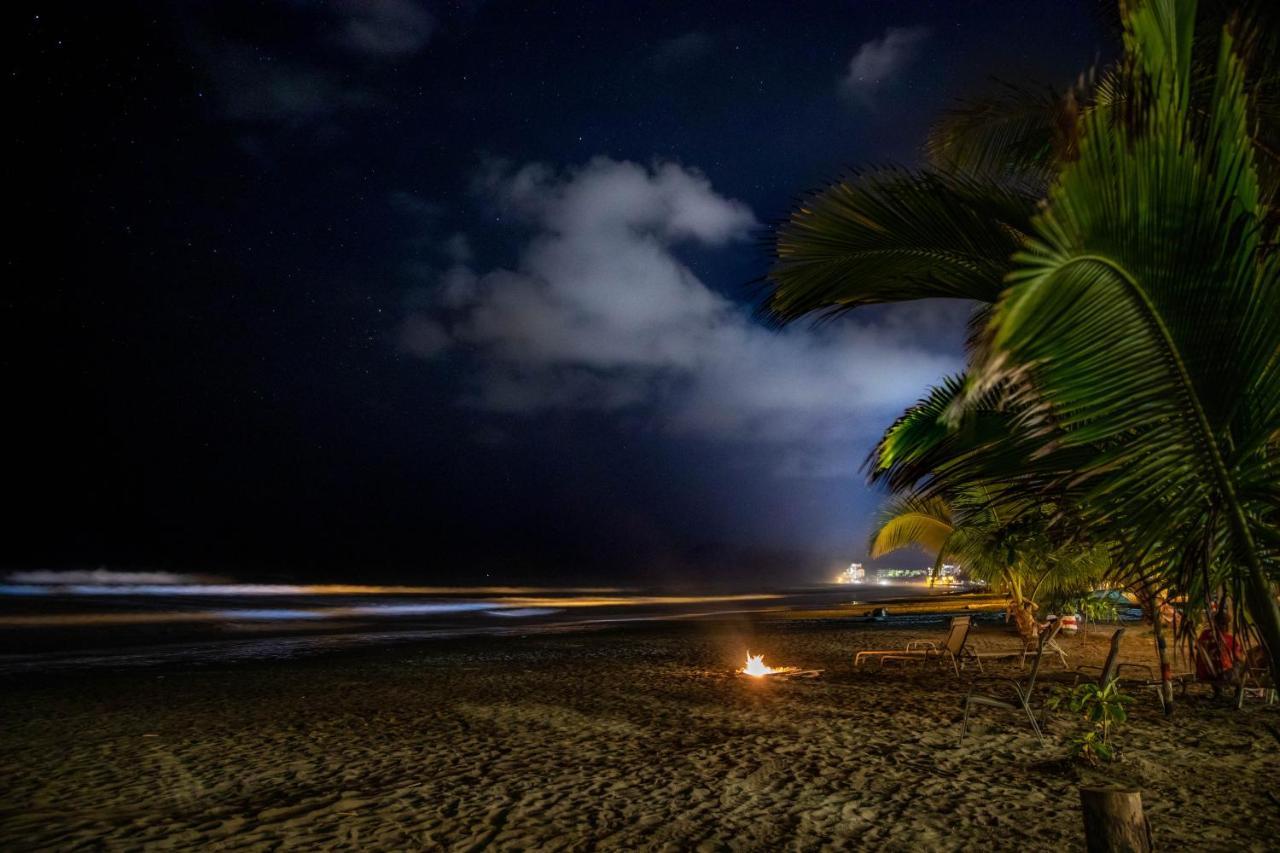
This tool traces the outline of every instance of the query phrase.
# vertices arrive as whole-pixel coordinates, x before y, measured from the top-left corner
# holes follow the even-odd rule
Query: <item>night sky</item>
[[[856,164],[915,163],[926,126],[944,107],[1001,79],[1062,86],[1111,47],[1083,2],[1005,2],[553,3],[267,0],[210,2],[45,4],[8,11],[8,175],[13,191],[3,290],[6,460],[3,564],[25,568],[131,567],[309,579],[698,581],[762,576],[800,582],[864,554],[868,524],[879,499],[858,471],[873,439],[932,382],[959,367],[966,305],[929,303],[874,310],[829,324],[771,331],[752,319],[753,282],[768,268],[761,237],[799,195]]]

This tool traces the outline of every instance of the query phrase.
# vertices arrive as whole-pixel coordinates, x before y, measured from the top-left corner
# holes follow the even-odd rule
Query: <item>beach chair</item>
[[[1044,653],[1061,627],[1056,621],[1043,631],[1040,636],[1027,681],[1023,684],[1014,679],[1002,678],[997,680],[1011,686],[1014,699],[999,697],[975,692],[977,681],[970,689],[963,702],[964,712],[960,741],[962,742],[966,732],[971,710],[974,705],[1024,712],[1041,744],[1044,740],[1040,725],[1030,705]]]
[[[1110,643],[1109,651],[1104,663],[1101,667],[1093,665],[1081,665],[1076,667],[1074,684],[1078,685],[1082,678],[1096,678],[1096,683],[1100,688],[1104,688],[1112,681],[1118,677],[1119,655],[1122,638],[1126,630],[1124,627],[1120,627],[1113,633]]]
[[[1125,668],[1141,671],[1146,675],[1143,679],[1127,680],[1145,687],[1156,681],[1154,670],[1150,665],[1128,662],[1122,663],[1118,660],[1123,637],[1127,629],[1121,626],[1113,633],[1107,658],[1101,667],[1094,665],[1082,665],[1075,668],[1075,684],[1079,684],[1083,678],[1095,679],[1099,687],[1105,687],[1113,680],[1127,681],[1124,676]]]
[[[883,667],[884,662],[937,661],[945,661],[951,664],[955,673],[959,676],[964,660],[972,656],[972,651],[966,647],[969,632],[972,626],[972,616],[958,616],[952,618],[946,637],[940,647],[930,640],[910,640],[904,649],[858,651],[853,662],[856,668],[865,660],[877,659]]]
[[[1108,655],[1103,666],[1089,665],[1081,665],[1076,668],[1073,686],[1078,685],[1083,678],[1095,679],[1099,687],[1105,688],[1110,682],[1118,680],[1125,685],[1154,690],[1162,711],[1166,710],[1166,706],[1162,681],[1156,677],[1154,668],[1148,664],[1126,662],[1122,663],[1118,661],[1121,643],[1126,628],[1122,627],[1113,632]],[[1144,677],[1126,679],[1123,672],[1126,668],[1141,671]],[[1179,683],[1187,675],[1174,675],[1173,680]],[[1185,682],[1182,689],[1185,695]]]
[[[974,652],[973,656],[979,664],[980,670],[983,661],[1018,659],[1020,667],[1025,668],[1028,657],[1039,653],[1041,644],[1037,641],[1027,641],[1021,648],[987,652]],[[1051,639],[1044,648],[1056,656],[1065,670],[1068,666],[1068,659],[1066,653],[1055,639]],[[1055,635],[1061,627],[1060,620],[1054,620],[1051,625],[1041,631],[1040,638],[1051,630]]]

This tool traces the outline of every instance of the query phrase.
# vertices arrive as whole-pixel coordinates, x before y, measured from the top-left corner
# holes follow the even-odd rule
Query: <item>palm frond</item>
[[[870,304],[940,297],[995,301],[1004,275],[1011,269],[1010,257],[1021,245],[1039,196],[1026,189],[1002,186],[958,175],[887,169],[850,177],[806,198],[774,232],[774,265],[766,277],[767,298],[760,311],[772,321],[783,323],[814,312],[838,312]]]
[[[870,538],[869,551],[871,557],[875,558],[903,548],[918,547],[938,557],[945,551],[947,539],[954,531],[951,509],[946,502],[938,498],[924,498],[908,495],[891,499],[881,512]]]
[[[947,111],[931,130],[925,146],[926,155],[931,165],[938,170],[990,176],[1005,182],[1014,176],[1043,191],[1062,162],[1074,158],[1079,117],[1093,90],[1093,74],[1089,73],[1064,92],[1002,83],[996,92],[984,98],[970,99]]]

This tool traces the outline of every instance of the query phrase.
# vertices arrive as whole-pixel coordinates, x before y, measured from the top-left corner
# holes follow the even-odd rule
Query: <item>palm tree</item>
[[[1067,522],[1061,507],[1069,505],[1070,491],[1057,485],[1063,475],[1075,469],[1074,454],[1043,450],[1043,433],[1052,423],[1042,422],[1036,430],[1027,429],[1025,401],[1031,391],[1001,386],[963,406],[959,420],[947,418],[967,389],[963,375],[949,378],[900,416],[875,446],[867,462],[872,483],[887,483],[895,494],[882,511],[869,548],[873,558],[910,545],[935,554],[935,574],[944,561],[962,562],[969,574],[1009,593],[1011,614],[1025,640],[1036,637],[1034,612],[1037,595],[1090,586],[1104,580],[1110,569],[1104,548],[1097,548]]]
[[[996,109],[953,112],[929,141],[930,166],[917,172],[892,170],[851,177],[807,199],[778,230],[766,312],[780,323],[814,312],[839,312],[872,303],[934,297],[965,297],[985,306],[975,320],[977,350],[968,379],[942,396],[949,411],[912,427],[935,435],[931,452],[887,456],[882,476],[899,486],[924,477],[934,495],[963,485],[967,476],[992,486],[1001,472],[1014,475],[992,500],[1025,505],[1052,495],[1068,524],[1111,546],[1113,557],[1134,576],[1197,596],[1224,586],[1246,600],[1280,675],[1280,618],[1273,592],[1280,552],[1280,310],[1273,207],[1280,112],[1268,98],[1280,76],[1274,8],[1250,2],[1234,4],[1246,14],[1232,16],[1218,4],[1198,16],[1194,2],[1150,0],[1125,14],[1125,59],[1060,97],[1036,99],[1014,89]],[[1015,429],[956,454],[939,450],[949,429],[973,420],[966,408],[993,395],[1005,398]],[[1241,44],[1254,63],[1254,98],[1245,98],[1245,71],[1233,48]],[[1047,193],[1048,211],[1035,213]]]
[[[969,576],[984,581],[1008,595],[1010,613],[1024,641],[1033,642],[1039,633],[1035,615],[1039,595],[1086,587],[1104,578],[1109,565],[1105,549],[1083,547],[1074,543],[1054,545],[1044,533],[1027,524],[1003,523],[985,494],[975,493],[958,495],[954,505],[939,497],[901,496],[891,499],[882,512],[870,539],[870,556],[879,557],[905,547],[918,547],[935,555],[935,573],[944,561],[960,561]]]
[[[1065,165],[995,308],[974,357],[968,382],[974,393],[1015,376],[1031,383],[1056,423],[1055,443],[1100,451],[1073,473],[1073,484],[1085,488],[1076,510],[1097,534],[1115,544],[1115,557],[1137,568],[1155,567],[1179,589],[1203,596],[1219,584],[1240,592],[1271,654],[1273,673],[1280,682],[1280,614],[1273,585],[1280,576],[1276,499],[1280,468],[1280,257],[1271,249],[1277,238],[1255,161],[1242,66],[1229,28],[1223,28],[1207,103],[1193,96],[1204,81],[1193,75],[1193,1],[1151,0],[1128,12],[1125,37],[1130,98],[1119,104],[1100,104],[1082,120],[1078,160]]]

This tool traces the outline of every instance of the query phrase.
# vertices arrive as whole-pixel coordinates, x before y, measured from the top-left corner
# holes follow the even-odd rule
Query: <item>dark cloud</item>
[[[660,71],[669,70],[687,65],[700,59],[709,54],[714,45],[714,39],[705,33],[697,32],[689,32],[684,34],[659,42],[647,59],[648,65]]]
[[[237,122],[291,126],[315,123],[344,112],[369,108],[379,101],[374,92],[328,71],[307,63],[277,58],[243,44],[232,43],[210,50],[208,67],[218,93],[222,117]]]
[[[862,44],[855,53],[840,84],[840,89],[845,95],[867,100],[896,77],[913,61],[922,43],[929,37],[930,31],[924,27],[889,27],[880,38],[870,40]]]
[[[402,324],[398,336],[398,344],[404,352],[424,358],[432,358],[444,352],[453,344],[453,340],[443,327],[424,314],[414,313],[407,317]]]
[[[353,0],[331,4],[308,4],[278,0],[262,4],[244,5],[242,18],[193,15],[190,24],[192,42],[214,87],[221,118],[266,127],[334,126],[342,115],[387,106],[392,100],[380,92],[377,74],[385,63],[410,57],[424,49],[436,28],[436,19],[423,4],[409,0]]]
[[[341,27],[341,43],[351,50],[381,58],[396,58],[415,53],[424,47],[437,26],[435,19],[421,4],[406,0],[350,0],[339,5],[340,19],[346,17]]]
[[[398,212],[417,218],[428,218],[433,219],[443,214],[446,207],[440,203],[406,191],[398,190],[391,193],[388,198],[391,205]]]

